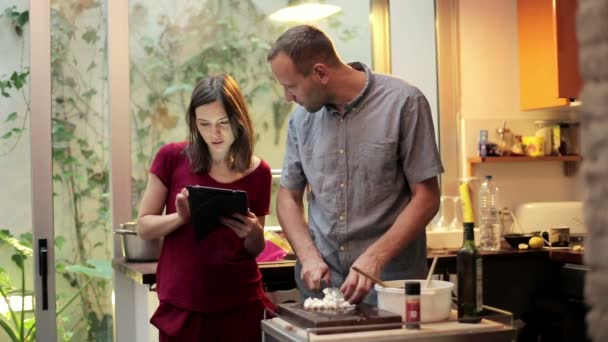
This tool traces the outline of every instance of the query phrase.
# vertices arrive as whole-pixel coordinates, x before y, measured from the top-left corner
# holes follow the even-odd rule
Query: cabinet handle
[[[46,311],[48,308],[48,252],[47,239],[38,239],[39,249],[39,274],[42,279],[42,309]]]

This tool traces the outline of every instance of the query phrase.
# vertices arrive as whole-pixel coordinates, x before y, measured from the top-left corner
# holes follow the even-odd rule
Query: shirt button
[[[343,154],[344,152],[343,148],[342,150],[341,148],[339,151],[340,154]]]
[[[344,183],[340,183],[340,187],[343,188],[344,188]]]
[[[341,222],[344,218],[344,216],[340,215],[339,218],[339,219]]]
[[[340,245],[340,251],[344,251],[345,249],[346,248],[342,245],[341,247]]]

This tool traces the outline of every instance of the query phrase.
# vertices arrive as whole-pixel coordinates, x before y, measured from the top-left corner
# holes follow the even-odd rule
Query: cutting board
[[[301,328],[317,328],[340,327],[339,329],[326,329],[316,332],[318,334],[326,334],[333,333],[372,330],[379,330],[379,328],[371,325],[396,323],[401,324],[402,319],[400,315],[384,310],[378,309],[377,307],[362,303],[351,309],[341,310],[305,310],[302,303],[284,303],[277,306],[276,312],[278,316]],[[388,326],[382,329],[390,329],[395,327]],[[365,328],[370,325],[369,329]]]

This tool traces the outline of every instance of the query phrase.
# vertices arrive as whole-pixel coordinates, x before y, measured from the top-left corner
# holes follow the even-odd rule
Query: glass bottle
[[[464,222],[463,245],[457,253],[457,268],[458,308],[458,320],[462,323],[478,323],[481,321],[482,301],[482,259],[474,241],[474,222]]]

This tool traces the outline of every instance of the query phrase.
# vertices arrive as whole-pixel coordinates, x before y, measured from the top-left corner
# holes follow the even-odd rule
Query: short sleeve
[[[286,147],[281,175],[280,185],[286,189],[295,190],[300,190],[304,189],[307,183],[307,180],[302,167],[298,142],[297,137],[296,124],[294,119],[295,115],[291,115],[289,122]]]
[[[271,170],[269,166],[266,162],[262,160],[259,167],[260,168],[259,172],[256,172],[256,177],[254,178],[255,184],[257,191],[255,198],[250,202],[250,210],[257,216],[264,216],[270,214],[270,206],[272,181],[272,177]]]
[[[400,157],[402,162],[403,171],[407,178],[409,184],[413,184],[418,183],[441,174],[444,170],[440,158],[436,142],[430,107],[427,100],[422,93],[419,92],[408,99],[403,107],[401,121]]]
[[[171,179],[172,169],[175,163],[176,153],[179,153],[175,144],[168,144],[161,147],[155,156],[153,160],[152,164],[150,168],[150,173],[156,175],[167,188],[169,188]]]

